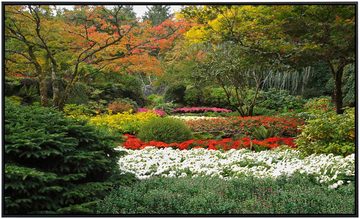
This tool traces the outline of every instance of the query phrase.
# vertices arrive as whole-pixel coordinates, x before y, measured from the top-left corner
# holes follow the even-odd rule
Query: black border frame
[[[46,1],[42,2],[30,1],[3,1],[1,4],[2,17],[1,18],[1,40],[2,44],[1,53],[2,54],[1,65],[4,66],[5,43],[5,39],[4,35],[5,31],[5,6],[10,5],[135,5],[133,6],[142,5],[144,6],[149,5],[354,5],[356,18],[355,23],[355,89],[355,129],[356,133],[355,152],[355,210],[354,214],[124,214],[120,215],[108,214],[83,214],[85,215],[78,214],[74,215],[70,214],[44,214],[40,215],[36,214],[22,215],[14,215],[4,214],[5,203],[4,192],[5,194],[4,183],[5,174],[4,170],[5,168],[4,155],[5,147],[4,138],[5,134],[4,123],[5,114],[4,116],[5,82],[5,69],[3,66],[1,73],[2,79],[1,84],[2,88],[1,101],[1,109],[2,147],[2,167],[1,187],[2,195],[1,199],[2,203],[1,210],[1,217],[141,217],[207,217],[290,217],[359,217],[359,200],[358,185],[359,181],[358,168],[358,145],[359,136],[358,121],[358,115],[359,111],[358,106],[358,78],[359,74],[358,69],[358,37],[358,1],[330,2],[264,2],[184,2],[118,2],[110,1],[102,2],[98,1],[92,2],[66,2]]]

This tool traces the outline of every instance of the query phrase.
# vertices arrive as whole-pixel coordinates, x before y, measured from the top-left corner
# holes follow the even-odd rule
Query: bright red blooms
[[[293,138],[284,138],[276,137],[268,138],[264,140],[251,140],[250,138],[246,137],[238,140],[234,140],[230,138],[226,138],[219,140],[195,140],[193,139],[179,143],[170,143],[170,144],[158,141],[143,142],[139,139],[132,135],[126,134],[127,139],[123,145],[126,149],[142,149],[148,146],[153,146],[159,148],[164,148],[168,147],[177,148],[181,150],[196,148],[203,148],[211,150],[218,150],[220,149],[225,150],[247,148],[251,148],[255,146],[259,146],[271,149],[275,148],[281,145],[286,145],[293,148],[295,147],[294,140]]]

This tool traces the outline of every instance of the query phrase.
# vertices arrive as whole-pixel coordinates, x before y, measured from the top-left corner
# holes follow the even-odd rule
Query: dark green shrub
[[[227,100],[227,97],[224,91],[221,87],[207,87],[203,88],[195,87],[190,87],[186,89],[185,94],[184,101],[185,99],[185,105],[190,106],[207,106],[214,107],[227,108],[231,108]]]
[[[351,108],[346,110],[344,114],[337,114],[331,111],[318,114],[316,118],[311,119],[307,120],[307,124],[302,127],[301,134],[297,137],[296,142],[299,149],[309,154],[316,153],[331,153],[341,155],[347,155],[351,154],[355,152],[355,108]]]
[[[4,154],[5,160],[4,178],[5,214],[37,214],[46,213],[50,214],[73,213],[92,213],[93,205],[115,185],[119,175],[117,163],[119,156],[119,152],[115,151],[114,138],[105,133],[98,130],[91,126],[87,125],[85,121],[77,121],[65,117],[59,112],[53,109],[35,106],[18,106],[7,100],[5,100],[5,136],[4,140],[5,146]]]
[[[167,89],[165,93],[164,98],[166,102],[172,102],[182,104],[184,104],[184,99],[186,87],[185,86],[181,84],[176,84],[178,85],[173,85],[167,88]]]
[[[185,101],[185,105],[190,106],[200,106],[204,105],[204,100],[203,94],[204,96],[202,89],[200,89],[197,87],[188,87],[185,92],[184,101]]]
[[[4,83],[5,87],[4,92],[5,90],[5,96],[11,96],[18,95],[18,91],[20,90],[21,86],[21,82],[19,78],[17,78],[5,77]]]
[[[79,104],[77,105],[83,104],[87,104],[90,99],[89,98],[91,88],[87,85],[84,83],[78,83],[80,82],[76,83],[72,90],[66,103],[71,104]]]
[[[268,116],[275,115],[276,113],[276,111],[272,109],[268,109],[264,107],[259,106],[255,106],[254,109],[253,114],[254,116],[259,115],[264,115]]]
[[[145,103],[145,98],[142,91],[142,85],[138,78],[134,76],[130,75],[118,75],[118,77],[108,79],[100,83],[96,83],[92,84],[92,89],[90,93],[90,100],[97,102],[100,100],[106,101],[105,104],[106,105],[113,101],[114,99],[123,98],[128,98],[134,100],[139,106],[143,106]]]
[[[227,97],[225,91],[224,92],[223,88],[217,87],[209,87],[203,92],[205,93],[204,98],[204,106],[208,106],[224,108],[231,108],[227,100]],[[233,102],[232,104],[234,104]]]
[[[262,92],[260,95],[258,107],[260,108],[264,108],[270,110],[274,110],[279,112],[283,111],[292,110],[302,109],[304,104],[305,104],[305,100],[300,97],[302,96],[296,96],[290,95],[289,91],[285,90],[281,90],[271,89],[270,90]]]
[[[129,187],[123,187],[114,191],[101,202],[97,206],[97,213],[105,214],[355,214],[355,187],[353,183],[342,186],[335,190],[332,190],[325,186],[315,183],[310,177],[298,175],[289,179],[284,178],[280,178],[276,180],[266,179],[258,179],[250,177],[244,177],[237,179],[225,180],[217,178],[203,177],[192,178],[188,177],[182,178],[153,178],[141,181]]]
[[[180,142],[191,139],[192,135],[190,129],[181,121],[176,119],[170,118],[153,118],[143,126],[140,129],[138,136],[141,140],[146,141],[156,140],[157,141],[162,141],[168,143],[176,142]]]

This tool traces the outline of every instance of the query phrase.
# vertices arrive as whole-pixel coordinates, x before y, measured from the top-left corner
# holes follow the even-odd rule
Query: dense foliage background
[[[4,5],[5,92],[4,209],[7,215],[27,214],[144,213],[154,214],[163,213],[290,213],[354,214],[354,195],[355,109],[355,16],[356,4],[345,4],[289,5],[197,5],[185,6],[173,14],[169,5],[149,5],[144,16],[138,19],[132,5],[101,6],[85,5],[61,8],[50,5]],[[282,165],[294,165],[288,171],[300,171],[301,175],[283,177]],[[269,178],[250,178],[245,174],[259,171]],[[211,170],[207,170],[201,162],[210,158]],[[205,172],[194,178],[188,177],[203,168]],[[241,178],[225,180],[220,177],[238,176],[244,173]],[[231,159],[235,159],[231,167],[225,166]],[[270,150],[270,157],[261,158]]]

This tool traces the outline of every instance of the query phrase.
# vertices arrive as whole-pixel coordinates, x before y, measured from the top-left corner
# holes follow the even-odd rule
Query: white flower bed
[[[329,188],[335,188],[345,182],[338,179],[345,176],[354,176],[355,167],[354,154],[344,157],[331,155],[313,155],[302,158],[299,152],[295,150],[285,150],[281,151],[271,150],[259,152],[253,152],[245,149],[237,150],[230,150],[226,152],[202,149],[182,150],[169,148],[159,149],[152,147],[146,147],[145,149],[139,150],[129,150],[122,148],[118,149],[129,153],[119,160],[120,169],[125,172],[133,173],[140,179],[145,179],[153,176],[174,177],[184,177],[188,175],[194,177],[208,175],[223,178],[223,179],[236,178],[243,176],[253,176],[261,178],[269,177],[274,178],[281,176],[290,176],[296,173],[308,174],[313,176],[321,183],[329,185]]]
[[[215,117],[199,116],[169,116],[169,117],[183,120],[188,121],[188,120],[192,120],[207,119],[215,119],[220,117]]]

